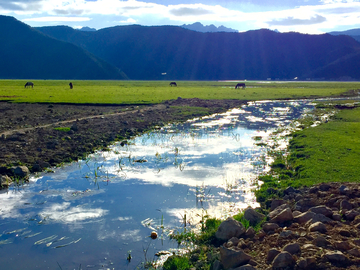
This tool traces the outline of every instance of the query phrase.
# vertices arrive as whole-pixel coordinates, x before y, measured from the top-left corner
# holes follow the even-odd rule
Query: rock
[[[325,247],[330,245],[331,244],[326,238],[322,236],[319,236],[315,238],[312,242],[315,246],[321,247]]]
[[[324,191],[328,191],[330,189],[330,185],[328,184],[322,184],[319,186],[319,190]]]
[[[274,258],[273,263],[272,265],[273,269],[284,268],[290,268],[294,266],[295,265],[295,261],[291,254],[285,251],[283,251]]]
[[[246,231],[245,233],[246,237],[251,238],[253,238],[254,237],[256,233],[253,227],[250,226]]]
[[[344,185],[342,185],[339,189],[340,194],[343,195],[349,196],[351,194],[351,190],[347,187]]]
[[[289,238],[293,236],[293,232],[290,230],[286,230],[282,231],[279,235],[279,238],[283,238],[285,239]]]
[[[316,214],[313,212],[307,212],[303,213],[294,217],[294,222],[296,222],[300,224],[303,224],[307,222],[313,218],[314,218]]]
[[[238,267],[232,270],[255,270],[257,269],[253,266],[249,264],[248,264],[246,265],[245,265]]]
[[[351,221],[355,219],[355,217],[359,216],[360,214],[358,211],[354,210],[348,210],[350,211],[346,211],[344,214],[345,219]]]
[[[0,175],[0,187],[2,188],[6,188],[12,183],[12,179],[9,176],[5,175]]]
[[[288,195],[292,193],[296,193],[298,191],[294,189],[294,188],[290,186],[288,187],[284,190],[284,194]]]
[[[311,224],[313,224],[317,222],[327,223],[331,223],[332,221],[333,220],[327,217],[322,214],[316,214],[313,218],[306,223],[307,227],[308,226]]]
[[[269,222],[281,224],[286,222],[291,221],[293,220],[293,216],[292,212],[290,208],[286,208],[273,218]]]
[[[259,213],[252,208],[250,207],[248,207],[244,212],[244,218],[249,221],[252,226],[257,224],[262,221],[265,217],[266,216],[260,213]]]
[[[245,232],[245,228],[242,223],[241,223],[237,221],[231,217],[229,217],[229,218],[222,222],[219,227],[216,233],[215,232],[215,237],[220,240],[226,241],[232,238],[232,237],[236,237],[238,238]]]
[[[251,256],[250,256],[241,250],[236,250],[228,249],[222,246],[220,248],[220,255],[221,261],[225,269],[234,268],[247,264],[251,258]]]
[[[29,169],[25,166],[18,166],[16,167],[12,167],[12,170],[15,176],[23,178],[28,178],[30,173]]]
[[[237,246],[239,242],[239,239],[235,237],[232,237],[226,244],[226,245],[228,248],[233,246]]]
[[[273,248],[269,250],[267,254],[266,262],[268,263],[272,263],[275,257],[279,254],[280,254],[280,251],[276,249]]]
[[[222,268],[221,262],[218,260],[217,260],[213,263],[212,270],[221,270]]]
[[[347,258],[346,257],[342,252],[338,251],[327,251],[323,256],[327,258],[330,262],[336,264],[343,263],[347,262]]]
[[[310,225],[309,227],[309,231],[311,232],[315,232],[317,231],[321,233],[325,233],[327,230],[325,224],[324,224],[321,222],[315,222],[315,223]]]
[[[290,206],[288,204],[284,204],[280,206],[279,206],[272,211],[268,214],[269,219],[271,219],[278,215],[279,214],[284,210],[286,209],[290,209]]]
[[[272,211],[278,207],[284,204],[285,202],[284,200],[280,199],[275,199],[271,201],[270,211]]]
[[[354,248],[347,251],[347,252],[353,256],[358,257],[360,257],[360,250],[358,248]]]
[[[279,228],[279,225],[275,223],[264,223],[262,226],[263,229],[266,233],[270,231],[274,231]]]
[[[347,230],[340,230],[339,233],[340,235],[346,237],[350,237],[351,235],[351,233]]]
[[[336,241],[338,242],[334,242],[333,245],[337,250],[343,251],[347,251],[351,249],[352,249],[352,245],[347,241]]]
[[[299,253],[301,251],[300,246],[298,243],[289,243],[291,244],[287,244],[283,249],[283,251],[286,251],[293,255]]]
[[[348,200],[344,199],[340,202],[340,209],[342,212],[346,212],[346,210],[350,210],[354,208],[353,207],[352,205]]]
[[[341,215],[337,213],[333,213],[332,219],[336,221],[341,221],[342,217]]]
[[[329,208],[324,205],[319,205],[321,206],[312,207],[308,210],[317,214],[321,214],[327,217],[331,218],[333,214],[333,213],[332,209]]]

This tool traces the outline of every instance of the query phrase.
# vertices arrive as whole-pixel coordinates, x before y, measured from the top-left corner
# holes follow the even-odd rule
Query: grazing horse
[[[25,88],[30,87],[31,85],[32,89],[34,85],[33,82],[28,82],[25,84]]]
[[[235,87],[235,89],[239,88],[242,87],[240,88],[245,88],[246,87],[245,83],[238,83]]]
[[[73,85],[71,81],[69,84],[71,90],[72,88],[73,90]]]
[[[171,88],[173,86],[177,86],[176,82],[171,82],[170,84]]]

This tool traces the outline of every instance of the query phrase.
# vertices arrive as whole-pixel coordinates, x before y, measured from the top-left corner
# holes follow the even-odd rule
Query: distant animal
[[[69,84],[71,90],[72,88],[73,90],[73,85],[71,81]]]
[[[239,88],[242,87],[240,88],[245,88],[246,87],[245,83],[238,83],[235,87],[235,89]]]
[[[176,82],[171,82],[170,84],[171,88],[173,86],[177,86]]]
[[[28,82],[25,84],[25,88],[30,87],[31,85],[32,89],[34,85],[33,82]]]

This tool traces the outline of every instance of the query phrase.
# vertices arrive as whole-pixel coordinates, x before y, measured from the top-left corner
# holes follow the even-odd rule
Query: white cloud
[[[89,21],[92,19],[88,17],[66,17],[52,16],[48,16],[46,17],[29,18],[22,20],[25,22],[80,22]]]

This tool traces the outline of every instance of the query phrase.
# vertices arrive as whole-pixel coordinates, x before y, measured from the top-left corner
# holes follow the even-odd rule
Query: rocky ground
[[[327,183],[297,190],[290,187],[285,192],[285,196],[281,199],[269,201],[269,212],[266,216],[267,222],[262,225],[262,229],[256,234],[252,228],[245,230],[242,224],[230,218],[221,224],[215,236],[224,242],[217,250],[217,258],[212,269],[234,269],[238,270],[267,269],[281,270],[290,269],[360,269],[360,191],[357,183]],[[264,215],[260,214],[249,207],[245,212],[245,218],[252,222],[256,222],[264,218]]]
[[[176,100],[168,101],[162,104],[147,106],[142,105],[120,106],[75,105],[63,104],[23,104],[4,102],[0,102],[0,179],[2,188],[8,186],[14,178],[22,178],[30,172],[36,172],[44,170],[52,166],[56,166],[64,162],[70,162],[84,157],[95,150],[105,148],[115,141],[124,141],[135,135],[158,126],[177,121],[182,121],[206,114],[223,112],[230,108],[237,107],[245,103],[244,101],[232,100],[213,100],[183,99],[179,98]]]

